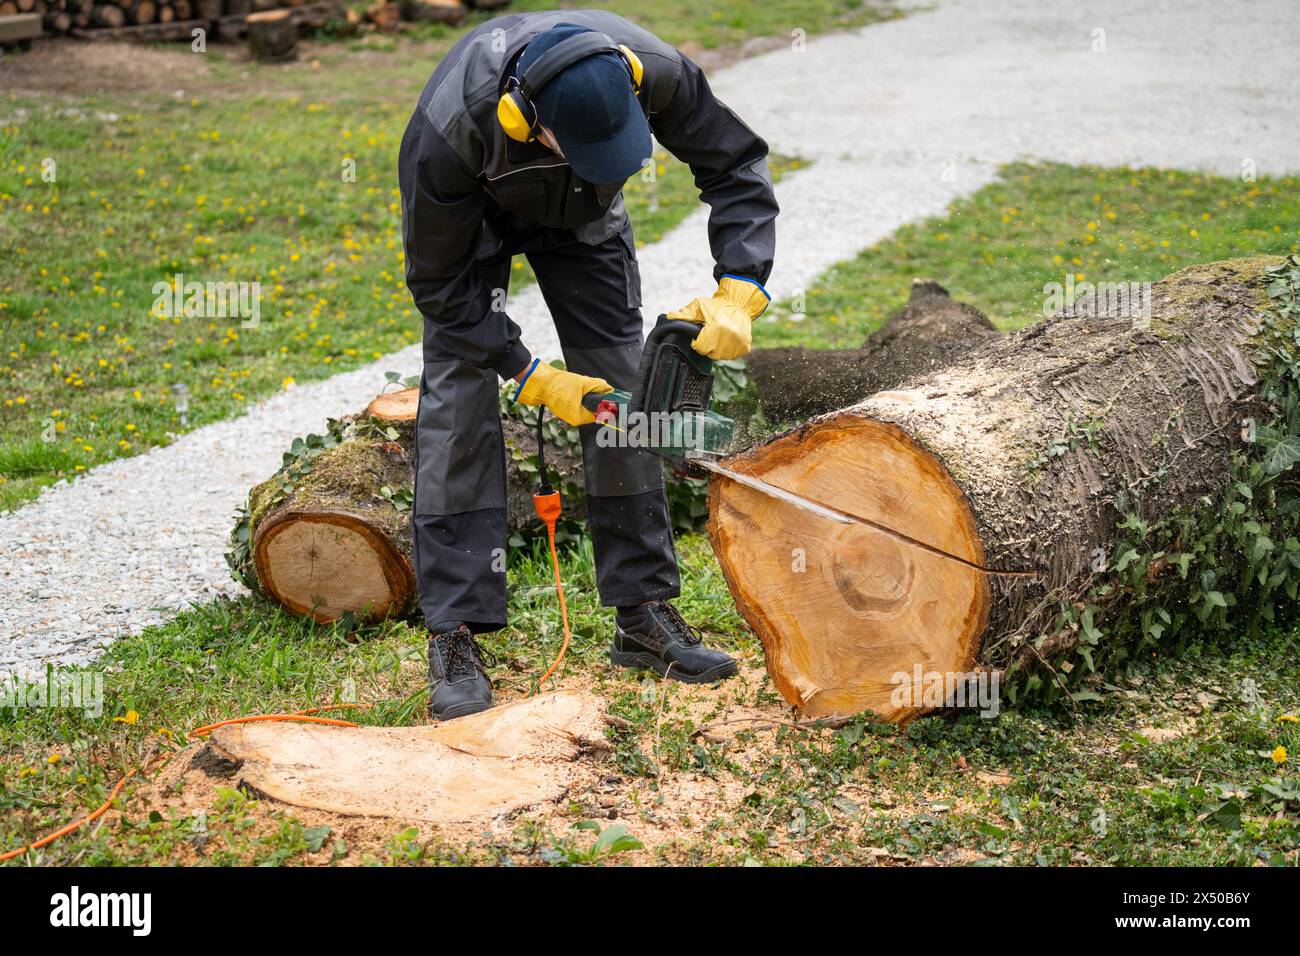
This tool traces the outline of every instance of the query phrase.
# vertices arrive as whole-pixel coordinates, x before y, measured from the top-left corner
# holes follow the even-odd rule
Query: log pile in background
[[[1077,625],[1052,635],[1063,608],[1075,608],[1095,588],[1098,553],[1115,564],[1134,506],[1146,528],[1183,514],[1211,529],[1222,516],[1213,505],[1233,481],[1232,455],[1243,448],[1243,421],[1269,420],[1256,363],[1269,296],[1263,278],[1273,260],[1249,259],[1189,267],[1153,285],[1149,320],[1081,308],[996,339],[942,369],[822,415],[726,461],[727,466],[908,536],[835,523],[724,479],[711,480],[710,539],[739,610],[761,639],[775,687],[807,716],[849,715],[868,709],[903,720],[925,709],[920,685],[910,701],[895,698],[899,675],[952,675],[1006,665],[1008,653],[1061,637],[1053,652],[1065,653],[1098,635]],[[1140,594],[1179,593],[1179,573],[1168,560],[1151,564]],[[1029,576],[991,575],[963,561],[988,569],[1033,571]],[[1121,589],[1110,601],[1137,601]]]
[[[67,34],[76,31],[91,31],[191,21],[197,18],[195,0],[1,0],[0,5],[0,16],[4,15],[5,4],[27,5],[42,16],[44,31],[48,34]]]
[[[408,0],[375,3],[362,12],[334,0],[324,3],[301,0],[0,0],[0,41],[6,37],[3,20],[34,13],[46,34],[70,34],[86,38],[188,39],[195,26],[213,30],[216,39],[233,40],[247,33],[247,16],[279,9],[289,10],[296,28],[318,28],[331,21],[356,27],[395,32],[406,22],[432,22],[458,25],[464,21],[470,9],[491,10],[506,6],[510,0]],[[281,35],[272,46],[278,49],[287,41]],[[15,41],[25,32],[12,29]],[[146,30],[130,30],[134,27],[154,27]]]

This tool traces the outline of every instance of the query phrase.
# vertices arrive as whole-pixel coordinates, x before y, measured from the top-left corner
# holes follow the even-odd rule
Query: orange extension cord
[[[556,526],[561,510],[560,496],[558,492],[534,495],[534,504],[538,515],[547,527],[549,546],[564,632],[563,642],[558,655],[538,681],[533,693],[537,693],[545,682],[557,671],[566,656],[571,636],[555,540]],[[369,705],[342,703],[285,714],[251,715],[219,721],[193,730],[187,736],[204,736],[221,727],[238,724],[266,721],[286,721],[312,723],[343,727],[357,727],[355,722],[339,719],[315,716],[320,710],[354,709],[368,709]],[[89,814],[24,847],[0,854],[0,862],[4,862],[41,848],[97,819],[107,812],[128,781],[137,774],[140,768],[132,768],[115,784],[104,803]],[[157,765],[162,767],[172,755],[167,754]]]
[[[570,643],[570,629],[555,540],[557,522],[561,512],[561,501],[559,492],[534,494],[534,506],[539,517],[546,525],[559,606],[561,610],[564,635],[562,645],[557,657],[538,681],[534,693],[540,690],[545,681],[553,675],[563,661]]]
[[[538,681],[533,693],[537,693],[545,682],[557,671],[566,656],[571,636],[555,538],[557,522],[561,512],[561,498],[558,492],[534,494],[534,509],[547,528],[550,553],[561,614],[564,634],[562,645],[558,655]],[[265,721],[288,721],[313,723],[344,727],[357,727],[357,723],[351,721],[315,716],[322,709],[368,709],[368,705],[343,703],[284,714],[250,715],[217,722],[193,730],[188,736],[204,736],[218,728],[235,724]],[[139,768],[132,768],[116,783],[105,802],[88,815],[24,847],[0,854],[0,863],[15,858],[35,849],[39,849],[97,819],[107,812],[127,782],[138,772]],[[171,758],[169,753],[160,761],[159,767]]]
[[[312,716],[322,710],[351,709],[368,709],[369,705],[362,704],[340,703],[284,714],[253,715],[226,720],[195,729],[186,736],[203,736],[220,727],[235,724],[262,721],[288,721],[318,723],[346,727],[357,727],[356,722]],[[139,772],[140,768],[132,768],[113,787],[106,801],[88,815],[26,846],[0,854],[0,862],[8,861],[35,849],[41,848],[64,836],[69,834],[94,821],[107,812],[127,782]],[[157,765],[164,765],[173,754],[166,754]]]

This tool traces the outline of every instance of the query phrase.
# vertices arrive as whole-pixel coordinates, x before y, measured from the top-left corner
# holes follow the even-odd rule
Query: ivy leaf
[[[314,853],[319,851],[332,831],[332,827],[328,825],[307,828],[302,832],[307,844],[308,851]]]
[[[1300,436],[1292,435],[1287,435],[1272,443],[1261,442],[1267,450],[1263,459],[1266,472],[1271,475],[1280,474],[1288,470],[1300,460]]]

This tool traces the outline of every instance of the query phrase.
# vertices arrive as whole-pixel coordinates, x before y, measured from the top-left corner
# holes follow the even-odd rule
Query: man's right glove
[[[681,309],[667,314],[668,319],[683,320],[704,326],[692,344],[697,352],[716,360],[727,360],[742,357],[750,351],[752,337],[751,324],[767,307],[770,298],[763,286],[755,280],[726,274],[720,279],[716,290],[711,298],[696,298]]]
[[[515,401],[532,406],[546,406],[558,417],[573,426],[595,423],[595,415],[581,404],[583,397],[590,393],[604,394],[613,391],[613,387],[603,379],[578,374],[559,369],[534,359],[514,396]]]

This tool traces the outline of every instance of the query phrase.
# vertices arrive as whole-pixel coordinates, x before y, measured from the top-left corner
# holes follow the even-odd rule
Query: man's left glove
[[[668,314],[666,318],[697,323],[704,326],[692,344],[695,350],[715,360],[735,359],[749,353],[752,340],[751,322],[765,310],[770,298],[763,286],[755,280],[731,275],[723,275],[712,298],[695,298],[683,308]]]
[[[613,387],[603,379],[581,375],[556,368],[535,358],[514,396],[514,401],[533,406],[545,405],[558,417],[573,426],[595,423],[595,415],[582,404],[583,397],[590,393],[604,394],[613,391]]]

